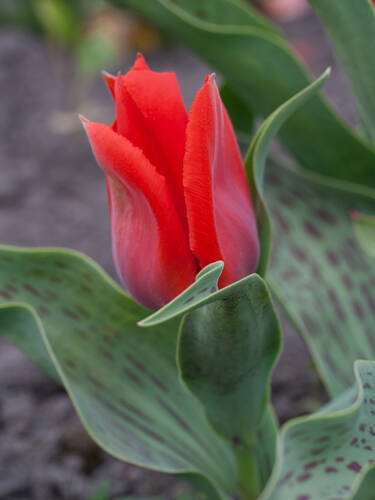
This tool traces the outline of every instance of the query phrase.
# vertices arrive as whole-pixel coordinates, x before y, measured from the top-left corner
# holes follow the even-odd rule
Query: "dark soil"
[[[103,175],[93,160],[87,141],[74,114],[58,120],[55,112],[66,109],[66,91],[50,62],[50,53],[41,41],[21,33],[3,29],[0,33],[0,157],[1,172],[0,195],[0,231],[2,243],[32,246],[62,246],[75,248],[90,255],[114,276],[111,253],[106,194]],[[81,425],[68,398],[60,388],[12,346],[1,340],[0,362],[0,500],[81,500],[88,497],[96,484],[103,480],[109,481],[111,497],[123,494],[163,493],[175,498],[176,479],[124,464],[102,452],[90,439]],[[274,377],[274,401],[281,421],[314,410],[324,398],[324,393],[313,370],[305,347],[291,327],[286,326],[284,354]],[[155,69],[176,71],[188,106],[209,69],[182,48],[175,47],[148,57],[149,63]],[[309,40],[315,51],[310,62],[315,73],[321,73],[332,60],[320,28],[312,18],[288,26],[289,37],[298,42]],[[91,118],[95,108],[100,107],[100,120],[109,122],[111,114],[110,99],[102,82],[98,79],[80,108]],[[336,105],[353,121],[354,113],[345,82],[335,70],[326,87]],[[127,70],[131,60],[124,62],[122,69]],[[63,126],[71,132],[57,132]]]

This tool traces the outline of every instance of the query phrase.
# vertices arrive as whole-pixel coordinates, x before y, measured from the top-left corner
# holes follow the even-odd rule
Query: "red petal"
[[[131,70],[150,70],[142,54],[138,52],[137,57],[137,58],[135,61]]]
[[[239,150],[230,120],[221,99],[213,76],[207,78],[205,84],[197,94],[190,110],[187,132],[186,154],[184,160],[184,176],[183,180],[188,219],[190,246],[202,268],[215,260],[224,260],[224,271],[220,281],[220,286],[225,286],[255,271],[259,257],[259,243],[254,212],[247,181]]]
[[[105,71],[102,71],[102,74],[106,84],[113,98],[114,100],[115,98],[115,89],[116,77]]]
[[[187,115],[177,81],[175,73],[159,73],[151,71],[147,66],[142,56],[139,55],[137,60],[132,69],[124,77],[117,77],[115,89],[116,101],[116,113],[118,132],[129,139],[135,146],[139,147],[150,161],[167,180],[171,194],[179,215],[187,232],[186,219],[186,211],[182,183],[182,170],[185,145],[185,135],[187,120]]]
[[[115,86],[117,77],[116,77],[105,71],[102,71],[102,75],[113,98],[115,101]],[[149,70],[149,67],[148,67],[146,62],[142,55],[139,52],[136,60],[132,68],[132,70]]]
[[[180,220],[173,205],[169,190],[164,178],[137,147],[105,125],[91,122],[84,123],[96,159],[107,175],[112,231],[114,257],[118,271],[128,291],[138,302],[151,309],[157,309],[169,301],[193,282],[197,269]]]

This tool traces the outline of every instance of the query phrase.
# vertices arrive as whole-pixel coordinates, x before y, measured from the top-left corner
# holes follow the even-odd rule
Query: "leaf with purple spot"
[[[355,234],[360,245],[364,252],[368,254],[370,257],[375,258],[375,216],[362,213],[355,211],[351,213],[351,217],[353,224]]]
[[[332,181],[284,164],[274,158],[267,165],[264,190],[266,203],[270,213],[272,224],[272,247],[269,270],[266,278],[277,298],[306,342],[327,388],[334,397],[351,385],[351,367],[356,359],[375,359],[375,333],[373,320],[375,312],[375,259],[362,249],[353,226],[351,215],[354,211],[375,215],[375,194],[372,190]]]
[[[223,269],[224,264],[221,260],[210,264],[200,271],[197,275],[194,283],[191,285],[175,298],[160,309],[139,322],[138,325],[144,327],[152,326],[160,324],[180,316],[189,311],[191,311],[213,301],[226,297],[231,294],[231,291],[218,291],[218,281]],[[237,286],[235,284],[230,287]]]
[[[375,362],[358,360],[355,364],[356,390],[349,390],[350,401],[342,397],[327,408],[312,416],[299,418],[287,423],[281,431],[278,446],[276,464],[270,482],[260,498],[262,500],[368,500],[373,497],[363,496],[365,491],[375,487],[373,467],[375,460]],[[362,488],[362,496],[358,495]]]
[[[51,375],[62,382],[88,432],[99,445],[115,457],[128,462],[164,472],[200,474],[208,480],[221,498],[227,498],[238,488],[234,457],[230,446],[211,429],[200,404],[181,384],[176,364],[176,355],[178,322],[170,321],[166,325],[142,329],[136,324],[147,312],[130,298],[89,258],[72,251],[49,249],[22,249],[11,247],[0,247],[0,334],[13,342]]]

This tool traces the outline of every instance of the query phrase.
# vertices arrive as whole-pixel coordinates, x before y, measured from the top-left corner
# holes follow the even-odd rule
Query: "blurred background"
[[[138,50],[143,53],[153,70],[176,72],[187,107],[189,107],[206,74],[213,71],[188,51],[129,12],[116,10],[103,0],[0,0],[0,225],[1,243],[28,246],[59,246],[75,248],[94,258],[116,279],[112,262],[108,213],[104,177],[95,162],[77,116],[79,112],[93,120],[111,123],[114,112],[111,99],[100,76],[101,68],[113,73],[128,71]],[[63,391],[13,347],[1,340],[0,350],[0,500],[71,500],[115,498],[126,495],[162,494],[164,498],[176,498],[182,483],[172,478],[121,463],[100,451],[87,435]],[[356,117],[348,86],[337,68],[324,33],[304,0],[257,0],[257,8],[280,25],[300,58],[308,64],[313,74],[318,75],[330,64],[334,73],[324,88],[338,111],[354,123]],[[281,421],[315,409],[324,397],[303,344],[287,324],[284,355],[275,375],[273,387],[276,407]]]

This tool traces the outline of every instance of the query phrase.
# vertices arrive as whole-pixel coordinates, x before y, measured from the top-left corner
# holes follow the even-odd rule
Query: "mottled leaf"
[[[221,290],[217,290],[217,283],[224,263],[218,262],[209,265],[198,274],[195,283],[166,306],[139,323],[143,326],[156,325],[186,313],[180,335],[178,353],[181,376],[185,383],[206,409],[207,416],[216,430],[230,441],[235,453],[244,448],[253,455],[257,465],[257,477],[260,488],[264,487],[271,472],[274,461],[276,434],[276,423],[271,409],[267,408],[269,396],[270,375],[280,350],[280,332],[278,322],[264,281],[257,275],[251,275]]]
[[[269,164],[264,187],[265,198],[270,211],[273,229],[272,253],[267,280],[297,328],[302,334],[309,347],[321,375],[331,395],[337,395],[351,384],[351,374],[350,367],[356,359],[375,358],[375,333],[373,320],[375,312],[375,260],[363,251],[355,235],[350,215],[354,211],[371,214],[375,212],[375,198],[372,191],[329,181],[322,177],[289,167],[273,160]]]
[[[10,247],[0,247],[0,318],[1,334],[11,340],[50,372],[54,373],[54,366],[87,430],[100,446],[116,457],[135,464],[170,473],[202,473],[216,487],[222,498],[227,498],[236,488],[235,462],[230,447],[212,431],[197,400],[185,390],[179,379],[175,359],[177,331],[177,322],[169,322],[167,326],[144,329],[135,325],[147,312],[129,298],[92,261],[74,252],[59,250],[23,250]]]
[[[355,366],[357,385],[356,393],[349,406],[336,408],[335,410],[297,419],[286,424],[282,430],[279,440],[276,465],[271,480],[260,499],[264,500],[371,500],[373,496],[373,488],[371,496],[363,496],[373,482],[374,474],[371,464],[375,462],[375,362],[359,361]],[[369,470],[371,476],[365,476]],[[358,494],[362,488],[362,496]]]
[[[180,316],[188,311],[192,311],[196,308],[213,301],[221,297],[230,295],[232,288],[235,284],[228,287],[229,293],[225,290],[218,292],[218,281],[223,269],[224,265],[222,261],[218,261],[207,266],[198,273],[194,283],[180,294],[174,299],[151,315],[139,322],[138,325],[146,327],[156,325]]]
[[[357,481],[357,490],[353,496],[353,500],[372,500],[374,496],[375,486],[375,467],[373,464],[368,470],[364,478],[359,477]]]
[[[351,217],[353,222],[354,230],[355,234],[360,245],[364,252],[366,252],[370,257],[375,258],[375,216],[361,213],[356,211],[351,213]]]

